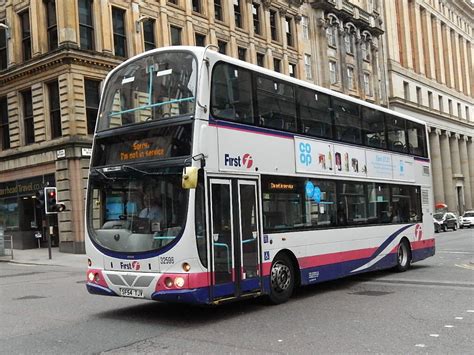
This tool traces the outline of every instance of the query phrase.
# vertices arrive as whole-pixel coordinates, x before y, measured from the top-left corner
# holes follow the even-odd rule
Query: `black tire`
[[[409,244],[406,240],[402,240],[399,245],[397,251],[397,262],[396,269],[398,272],[402,272],[406,271],[410,268],[411,264],[411,252]]]
[[[279,253],[275,258],[272,264],[270,275],[270,290],[269,299],[272,304],[280,304],[286,302],[292,295],[295,284],[295,274],[293,265],[291,261],[287,255],[283,253]]]

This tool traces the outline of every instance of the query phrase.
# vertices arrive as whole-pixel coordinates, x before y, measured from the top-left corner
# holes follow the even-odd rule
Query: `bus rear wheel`
[[[403,272],[409,269],[411,264],[411,251],[408,243],[406,240],[402,240],[398,246],[397,253],[397,261],[396,270],[399,272]]]
[[[295,283],[295,279],[294,268],[289,257],[285,254],[278,254],[272,264],[270,278],[271,276],[270,285],[270,292],[269,297],[270,301],[274,304],[278,304],[286,302],[292,295]]]

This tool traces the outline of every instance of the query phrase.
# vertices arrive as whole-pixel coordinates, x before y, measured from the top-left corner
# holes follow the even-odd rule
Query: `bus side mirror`
[[[183,169],[182,180],[182,188],[185,189],[194,189],[197,187],[198,177],[198,172],[199,168],[195,167],[186,167]]]

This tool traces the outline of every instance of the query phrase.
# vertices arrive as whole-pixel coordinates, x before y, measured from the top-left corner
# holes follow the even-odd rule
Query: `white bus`
[[[213,304],[266,294],[274,304],[286,301],[296,287],[386,268],[404,271],[414,262],[434,255],[433,203],[426,126],[422,121],[217,53],[209,48],[179,46],[156,49],[127,60],[108,75],[104,85],[94,139],[87,196],[86,245],[89,262],[87,289],[93,294],[142,298],[162,301]]]

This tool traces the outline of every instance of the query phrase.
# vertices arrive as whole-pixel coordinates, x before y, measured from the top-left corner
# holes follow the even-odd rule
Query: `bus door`
[[[257,181],[245,179],[211,179],[210,184],[211,234],[211,275],[212,288],[211,293],[213,299],[233,297],[238,297],[245,294],[257,292],[261,289],[260,279],[259,242],[259,233],[257,189]]]

